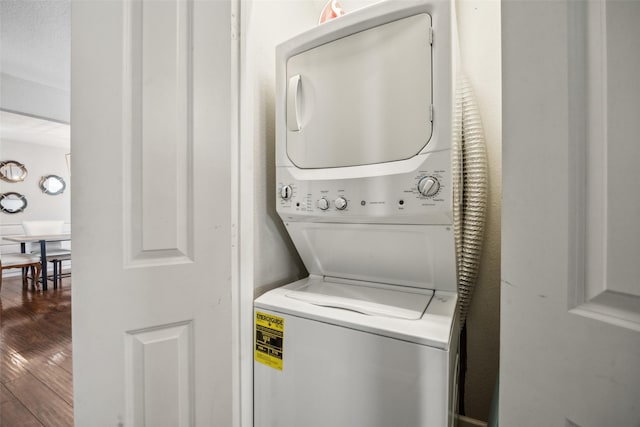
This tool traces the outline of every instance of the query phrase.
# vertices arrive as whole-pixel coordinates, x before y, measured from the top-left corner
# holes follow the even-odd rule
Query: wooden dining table
[[[60,234],[38,235],[22,235],[6,236],[2,238],[5,240],[20,243],[21,253],[26,253],[26,243],[34,243],[38,242],[40,246],[41,263],[42,267],[41,275],[43,290],[47,290],[48,277],[47,272],[46,244],[49,242],[71,241],[71,233],[62,233]]]

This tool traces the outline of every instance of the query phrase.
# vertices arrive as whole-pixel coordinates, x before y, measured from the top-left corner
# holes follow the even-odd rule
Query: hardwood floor
[[[64,278],[61,287],[54,289],[50,283],[48,291],[28,289],[23,290],[21,277],[4,278],[0,296],[0,426],[6,427],[41,426],[73,426],[72,357],[71,334],[71,278]]]

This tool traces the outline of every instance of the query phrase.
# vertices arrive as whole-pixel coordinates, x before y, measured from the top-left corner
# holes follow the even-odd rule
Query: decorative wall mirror
[[[8,182],[21,182],[26,178],[27,174],[27,170],[24,164],[11,160],[6,161],[0,161],[0,178]]]
[[[0,194],[0,210],[5,213],[10,214],[18,213],[24,211],[27,206],[27,200],[25,196],[21,194],[13,192],[9,192]]]
[[[66,187],[65,181],[59,176],[55,175],[46,175],[41,178],[40,183],[40,187],[43,192],[50,195],[55,195],[62,194]]]

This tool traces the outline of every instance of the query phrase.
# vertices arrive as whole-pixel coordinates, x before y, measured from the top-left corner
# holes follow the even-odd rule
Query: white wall
[[[256,0],[242,3],[241,74],[241,144],[243,169],[247,178],[241,185],[244,200],[243,211],[253,212],[253,254],[246,254],[253,257],[253,284],[256,289],[256,296],[273,287],[284,284],[306,275],[306,271],[275,210],[275,99],[275,46],[293,36],[316,25],[320,9],[309,1],[282,1]]]

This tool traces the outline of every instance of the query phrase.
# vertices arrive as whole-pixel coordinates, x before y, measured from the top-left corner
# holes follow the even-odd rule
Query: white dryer
[[[389,0],[348,14],[293,38],[277,47],[276,148],[277,210],[311,276],[267,293],[255,300],[254,426],[259,427],[402,427],[441,427],[453,425],[456,391],[458,324],[456,315],[457,289],[452,204],[451,129],[452,91],[451,13],[448,1]]]

